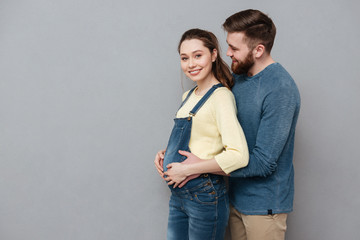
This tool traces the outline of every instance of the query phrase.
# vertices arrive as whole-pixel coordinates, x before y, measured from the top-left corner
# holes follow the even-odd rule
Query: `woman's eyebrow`
[[[193,54],[197,52],[204,52],[201,50],[196,50],[192,52]],[[180,55],[188,55],[185,53],[180,53]]]

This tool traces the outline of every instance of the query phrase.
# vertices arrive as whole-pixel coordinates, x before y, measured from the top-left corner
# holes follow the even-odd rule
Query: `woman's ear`
[[[215,62],[217,58],[218,54],[217,49],[213,49],[211,58],[213,63],[214,62]]]

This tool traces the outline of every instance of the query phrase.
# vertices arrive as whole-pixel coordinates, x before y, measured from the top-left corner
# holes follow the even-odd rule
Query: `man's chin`
[[[240,74],[236,72],[238,72],[238,64],[236,63],[232,63],[231,68],[232,72],[236,74]]]
[[[232,65],[231,68],[232,72],[238,75],[245,74],[246,72],[244,69],[240,68],[237,66]]]

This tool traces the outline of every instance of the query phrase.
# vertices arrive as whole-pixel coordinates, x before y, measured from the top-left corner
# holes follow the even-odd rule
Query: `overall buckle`
[[[195,114],[191,112],[189,112],[189,115],[187,119],[189,122],[194,115],[195,117]]]

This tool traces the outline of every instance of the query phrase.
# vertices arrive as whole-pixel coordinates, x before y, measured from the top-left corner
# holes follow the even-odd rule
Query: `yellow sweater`
[[[223,171],[227,174],[239,168],[247,166],[249,158],[247,143],[242,129],[238,121],[236,114],[236,107],[234,97],[231,91],[225,87],[217,88],[193,118],[190,141],[189,144],[190,151],[201,159],[215,159]],[[181,118],[188,117],[191,110],[202,97],[195,94],[195,90],[184,105],[178,110],[176,117]],[[183,101],[189,92],[189,91],[186,91],[183,96]]]

